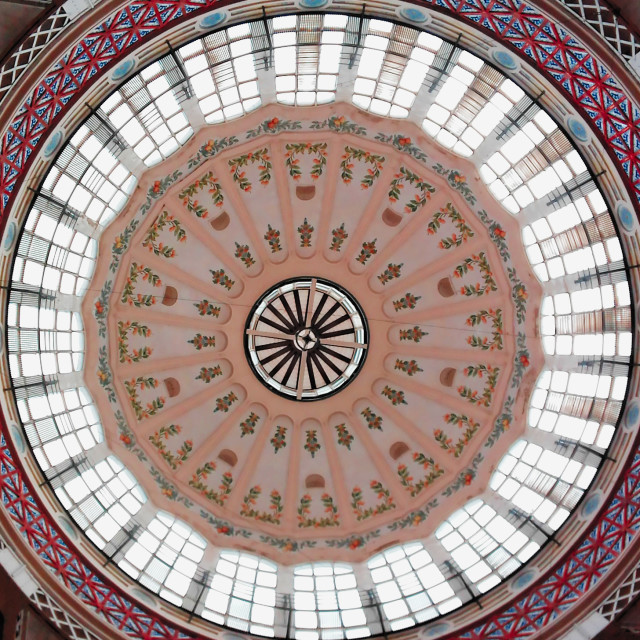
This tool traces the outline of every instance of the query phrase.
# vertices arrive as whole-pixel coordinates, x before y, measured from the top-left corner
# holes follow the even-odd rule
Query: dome
[[[575,612],[587,609],[587,592],[634,541],[634,514],[622,526],[619,513],[634,499],[634,442],[639,420],[634,368],[637,177],[627,131],[609,156],[602,136],[615,137],[613,100],[631,110],[622,85],[607,81],[607,118],[570,83],[584,74],[544,41],[562,37],[590,74],[611,61],[587,58],[580,44],[532,6],[513,14],[512,30],[540,28],[527,42],[494,26],[496,9],[457,10],[399,3],[378,8],[303,2],[298,5],[231,6],[116,12],[98,28],[88,22],[82,40],[30,97],[4,141],[3,195],[5,296],[4,503],[28,567],[52,580],[52,594],[74,593],[96,635],[121,632],[134,637],[280,637],[319,640],[397,634],[403,637],[511,637],[512,625],[543,636],[550,621],[559,634]],[[113,25],[139,31],[125,44]],[[27,127],[32,137],[28,150],[20,147]],[[612,593],[598,590],[599,607]],[[545,615],[531,615],[544,599]]]

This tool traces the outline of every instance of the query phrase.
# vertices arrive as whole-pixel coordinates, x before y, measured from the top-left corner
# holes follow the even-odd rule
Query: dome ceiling
[[[277,18],[262,25],[273,30],[275,77],[264,72],[247,51],[264,47],[261,23],[235,26],[192,42],[136,75],[100,105],[59,154],[34,201],[18,248],[8,314],[11,374],[26,434],[50,486],[80,528],[115,565],[162,598],[215,622],[265,635],[356,636],[401,629],[446,613],[491,589],[521,566],[556,532],[588,488],[611,440],[625,393],[631,340],[630,299],[617,233],[594,179],[556,123],[496,69],[438,37],[372,19],[357,73],[344,80],[338,50],[354,46],[357,17],[315,15]],[[332,587],[339,596],[338,612],[314,613]],[[30,383],[39,374],[59,379],[59,391]],[[321,46],[296,41],[323,30]],[[114,81],[132,72],[130,60],[113,72]],[[502,52],[495,61],[512,70],[513,57]],[[567,124],[578,138],[587,134],[571,117]],[[425,105],[425,84],[436,91]],[[382,119],[361,110],[408,120]]]
[[[407,124],[399,135],[391,122],[372,118],[345,104],[306,110],[266,107],[244,118],[241,125],[223,125],[194,137],[177,156],[149,171],[126,209],[102,236],[91,290],[103,290],[98,300],[88,296],[84,305],[87,357],[87,383],[100,409],[108,443],[158,505],[179,515],[218,545],[250,547],[287,563],[305,558],[361,560],[383,545],[427,535],[454,510],[485,489],[491,472],[514,439],[525,432],[524,411],[543,359],[535,322],[541,293],[524,255],[517,223],[498,208],[471,164],[435,147],[419,129]],[[349,387],[340,386],[341,375],[348,375]]]

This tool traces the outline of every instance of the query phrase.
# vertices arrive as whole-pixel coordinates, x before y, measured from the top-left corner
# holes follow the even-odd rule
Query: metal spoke
[[[336,285],[316,278],[302,278],[292,286],[288,283],[274,287],[256,303],[253,316],[248,320],[245,335],[251,366],[260,369],[259,379],[277,393],[298,400],[315,400],[335,392],[355,375],[366,359],[368,333],[365,319],[356,302]]]
[[[275,332],[256,330],[249,330],[245,331],[247,335],[269,338],[280,338],[286,340],[293,340],[295,336],[294,334]]]

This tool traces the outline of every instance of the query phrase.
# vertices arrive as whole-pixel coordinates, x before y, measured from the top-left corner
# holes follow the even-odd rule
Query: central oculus
[[[368,343],[368,328],[362,308],[351,294],[335,283],[316,277],[301,277],[279,283],[263,294],[253,307],[247,319],[245,334],[245,349],[251,368],[259,379],[274,392],[294,400],[307,401],[323,399],[344,387],[358,374],[366,358]]]

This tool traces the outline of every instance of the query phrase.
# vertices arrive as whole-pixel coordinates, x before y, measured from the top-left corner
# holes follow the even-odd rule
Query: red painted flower
[[[464,477],[464,481],[465,485],[470,485],[474,477],[473,474],[469,473],[467,473]]]
[[[400,146],[404,146],[412,144],[411,143],[411,138],[407,137],[401,137],[403,138],[399,138],[398,143]]]
[[[496,226],[494,230],[494,234],[499,237],[504,238],[506,237],[506,233],[500,226]]]
[[[530,362],[527,356],[526,355],[522,355],[521,357],[520,355],[520,360],[521,364],[525,367],[528,367],[530,364]]]
[[[274,117],[267,125],[268,128],[270,129],[274,129],[277,125],[279,123],[279,119],[276,117]]]
[[[155,193],[156,194],[160,192],[161,188],[161,182],[159,181],[155,181],[152,188],[154,194]]]
[[[354,550],[361,546],[362,544],[362,540],[358,538],[354,538],[349,544],[349,548],[353,550]]]
[[[104,307],[100,301],[95,302],[95,306],[96,314],[101,315],[104,313]]]
[[[225,525],[223,526],[221,526],[217,527],[217,532],[220,533],[227,535],[229,534],[229,527]]]

